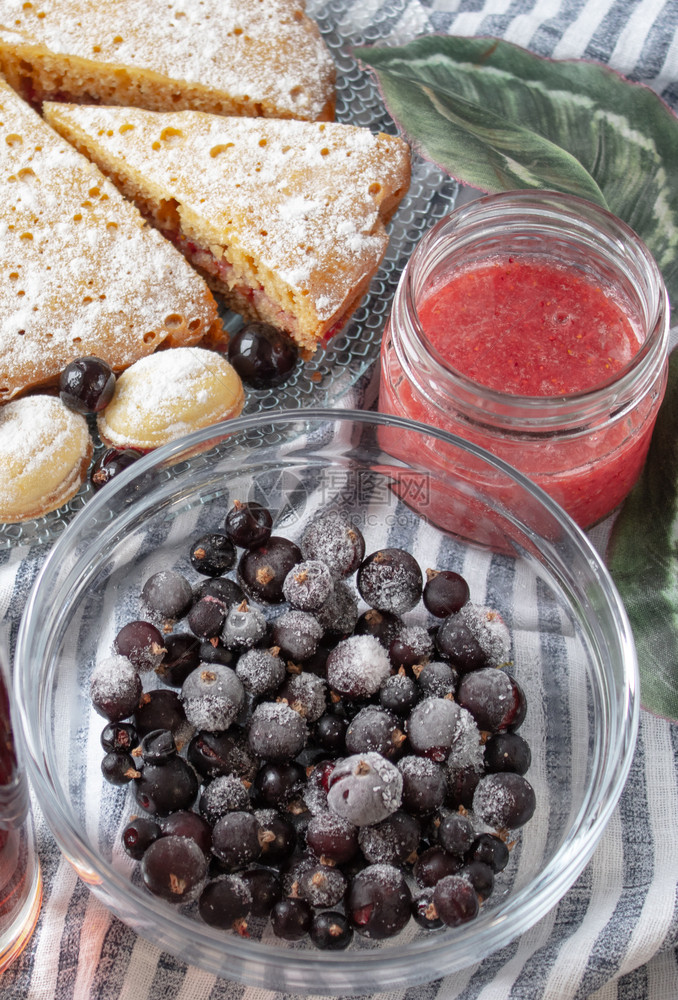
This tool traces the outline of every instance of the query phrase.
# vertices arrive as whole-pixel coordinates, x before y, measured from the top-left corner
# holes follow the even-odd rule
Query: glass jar
[[[527,190],[483,197],[463,206],[434,226],[422,239],[402,273],[382,345],[379,408],[382,412],[405,416],[448,431],[481,446],[515,467],[548,492],[583,528],[598,522],[618,506],[636,481],[643,467],[656,417],[666,387],[669,314],[668,298],[659,269],[644,244],[628,226],[606,211],[582,199],[558,193]],[[418,314],[423,301],[460,269],[509,258],[554,264],[598,285],[628,318],[640,344],[636,354],[610,380],[589,390],[556,396],[517,395],[484,386],[455,370],[428,340]],[[493,358],[494,368],[501,363],[501,356]]]

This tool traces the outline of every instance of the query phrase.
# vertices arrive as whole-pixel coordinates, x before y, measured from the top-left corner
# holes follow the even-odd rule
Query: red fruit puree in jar
[[[622,309],[599,285],[570,270],[541,260],[507,257],[460,271],[427,294],[417,311],[424,334],[446,363],[462,374],[488,388],[511,394],[530,396],[555,396],[581,392],[607,382],[634,357],[640,346],[638,336]]]
[[[481,197],[457,209],[426,232],[401,275],[382,344],[379,410],[439,428],[485,449],[517,469],[551,495],[583,528],[595,524],[619,505],[640,475],[666,384],[669,307],[666,290],[656,263],[636,233],[608,212],[582,199],[554,192],[525,190]],[[477,485],[503,499],[507,480],[498,472],[495,484],[487,466],[467,450],[433,439],[427,461],[440,468],[441,480],[429,517],[452,531],[461,519],[468,534],[481,538],[477,512],[464,497],[473,495]],[[409,454],[406,435],[394,433],[382,441],[387,453],[416,461],[417,454]],[[445,481],[461,486],[442,489]]]

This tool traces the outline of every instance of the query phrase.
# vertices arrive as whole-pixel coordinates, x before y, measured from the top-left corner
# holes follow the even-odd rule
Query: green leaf
[[[668,386],[658,417],[643,474],[624,504],[615,522],[608,547],[607,562],[630,618],[637,649],[641,682],[641,702],[645,708],[669,718],[678,719],[678,348],[670,355]]]
[[[664,275],[672,302],[678,302],[678,117],[645,85],[631,83],[606,66],[581,60],[547,60],[515,45],[498,39],[427,35],[399,48],[356,48],[355,55],[375,71],[388,110],[414,148],[460,181],[490,193],[525,187],[543,187],[577,194],[603,205],[630,225],[646,242]]]

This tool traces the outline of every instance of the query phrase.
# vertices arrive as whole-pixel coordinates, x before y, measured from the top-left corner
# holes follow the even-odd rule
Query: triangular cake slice
[[[402,139],[350,125],[263,119],[225,118],[192,111],[168,113],[47,103],[42,110],[50,124],[94,160],[188,258],[232,309],[251,319],[265,320],[287,331],[302,348],[314,350],[319,341],[341,325],[360,301],[383,257],[389,240],[385,226],[408,188],[410,179],[410,149]]]
[[[161,4],[139,0],[0,0],[0,70],[13,87],[31,103],[53,100],[141,107],[159,111],[192,108],[218,114],[294,118],[305,121],[334,119],[336,69],[316,24],[306,15],[304,0],[170,0]]]
[[[97,355],[119,371],[162,345],[176,346],[224,336],[215,301],[205,283],[173,247],[145,222],[137,209],[119,193],[97,168],[55,132],[0,78],[0,403],[29,389],[55,384],[67,362],[83,355]]]

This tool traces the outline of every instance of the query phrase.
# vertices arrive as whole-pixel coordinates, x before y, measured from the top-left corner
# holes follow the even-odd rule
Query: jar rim
[[[527,189],[482,196],[457,208],[429,229],[416,248],[406,267],[396,296],[404,295],[409,329],[425,353],[425,362],[433,368],[437,379],[453,390],[456,403],[464,401],[472,408],[479,408],[485,416],[508,416],[518,411],[528,423],[537,418],[541,424],[546,409],[554,420],[578,420],[603,406],[608,413],[612,395],[617,406],[638,395],[639,383],[655,377],[657,365],[662,365],[668,349],[669,309],[668,297],[661,273],[648,248],[632,228],[608,210],[577,196],[554,191]],[[437,241],[447,240],[447,252],[464,240],[470,245],[475,234],[499,223],[506,233],[512,228],[552,231],[566,223],[572,230],[572,237],[592,244],[602,238],[609,249],[642,269],[646,284],[654,299],[649,305],[645,338],[634,356],[608,380],[587,389],[556,396],[510,393],[488,387],[457,370],[435,348],[424,331],[417,311],[415,283],[426,269],[428,259]]]

